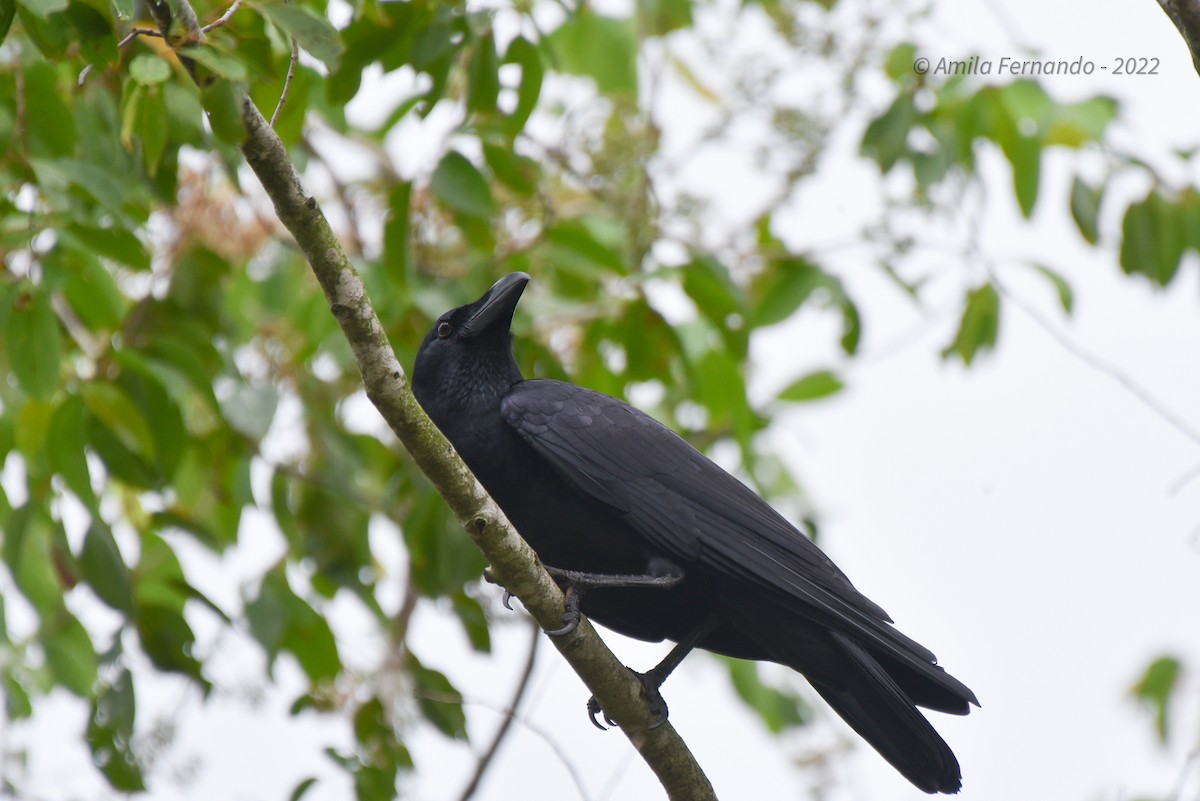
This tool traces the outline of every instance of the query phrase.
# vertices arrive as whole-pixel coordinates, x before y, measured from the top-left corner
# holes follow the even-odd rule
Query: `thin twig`
[[[558,743],[554,735],[521,715],[515,714],[510,710],[501,708],[489,702],[448,693],[432,691],[418,691],[413,694],[419,698],[438,703],[484,708],[509,717],[516,723],[544,741],[567,770],[581,798],[585,801],[593,801],[584,784],[582,777],[568,755]]]
[[[991,265],[985,265],[993,284],[1006,300],[1010,301],[1048,334],[1063,348],[1085,364],[1113,379],[1163,420],[1196,444],[1200,446],[1200,431],[1171,409],[1135,380],[1115,365],[1092,353],[1069,337],[1059,329],[1044,315],[1030,304],[1007,288]]]
[[[1175,786],[1171,794],[1167,797],[1167,801],[1181,801],[1184,791],[1188,783],[1188,775],[1192,768],[1200,763],[1200,747],[1192,749],[1186,757],[1181,769]]]
[[[535,665],[538,648],[541,641],[541,629],[528,617],[531,638],[526,662],[511,701],[497,731],[488,747],[479,759],[474,773],[460,797],[460,801],[469,801],[477,790],[485,773],[492,762],[504,739],[510,730],[515,718],[516,712],[529,685]]]
[[[277,104],[271,116],[269,124],[271,128],[275,128],[276,122],[282,108],[288,96],[294,76],[299,54],[299,47],[296,39],[292,36],[291,41],[291,57],[283,88]]]
[[[1184,473],[1172,483],[1168,490],[1168,495],[1173,497],[1178,494],[1190,483],[1200,477],[1200,465],[1197,465]]]
[[[158,30],[146,28],[133,28],[117,45],[118,50],[122,49],[127,45],[140,36],[146,36],[162,38],[162,34]],[[88,64],[81,71],[77,81],[78,86],[83,86],[86,80],[93,68],[93,64]]]
[[[207,32],[220,27],[223,27],[229,23],[233,15],[241,5],[241,0],[235,0],[222,16],[213,22],[206,25],[201,28],[202,31]]]

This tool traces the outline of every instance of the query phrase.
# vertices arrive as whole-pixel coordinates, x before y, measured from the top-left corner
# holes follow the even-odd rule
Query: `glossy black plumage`
[[[592,619],[619,632],[650,641],[684,639],[707,621],[715,623],[698,646],[731,656],[782,663],[802,673],[845,720],[916,786],[928,792],[955,792],[961,784],[956,757],[915,706],[964,715],[976,700],[971,690],[937,666],[932,653],[895,629],[885,611],[860,593],[822,551],[752,491],[660,423],[618,399],[562,382],[523,379],[511,354],[510,322],[528,276],[518,273],[503,278],[477,302],[444,313],[423,342],[414,368],[413,385],[417,398],[545,564],[562,569],[603,575],[682,571],[685,579],[675,588],[601,588],[586,593],[581,608]]]

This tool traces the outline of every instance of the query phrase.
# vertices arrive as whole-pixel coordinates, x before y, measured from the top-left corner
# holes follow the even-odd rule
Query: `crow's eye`
[[[441,321],[437,327],[437,335],[441,338],[447,338],[451,334],[453,329],[450,323],[446,321]]]

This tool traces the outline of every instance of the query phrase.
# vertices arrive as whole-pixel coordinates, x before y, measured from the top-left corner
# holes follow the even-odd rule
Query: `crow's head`
[[[448,311],[440,316],[424,339],[416,357],[413,373],[413,389],[417,399],[434,420],[439,423],[437,411],[448,412],[500,397],[521,376],[512,355],[510,326],[516,306],[530,277],[527,273],[517,272],[503,277],[475,302]]]

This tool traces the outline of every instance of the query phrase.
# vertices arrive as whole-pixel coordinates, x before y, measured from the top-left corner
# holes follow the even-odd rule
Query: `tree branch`
[[[249,97],[242,99],[242,116],[246,137],[240,149],[272,202],[277,215],[304,253],[356,358],[367,395],[425,475],[429,478],[488,560],[493,578],[518,597],[542,629],[560,627],[564,604],[563,594],[541,565],[534,551],[518,534],[441,433],[420,408],[367,295],[363,282],[349,261],[315,199],[306,195],[284,145]],[[551,640],[606,711],[615,720],[662,784],[669,798],[702,801],[716,798],[710,783],[690,751],[669,722],[651,730],[654,719],[642,695],[641,685],[605,645],[586,619],[572,634]],[[185,30],[183,41],[204,42],[204,34],[188,0],[176,0],[174,22]],[[166,0],[149,0],[149,7],[166,40],[173,22]]]
[[[1160,6],[1181,34],[1191,53],[1194,67],[1200,74],[1200,0],[1157,0]]]
[[[241,150],[272,201],[279,218],[305,254],[354,353],[367,395],[423,472],[430,479],[488,560],[495,580],[516,595],[543,629],[559,627],[564,606],[562,592],[541,566],[530,546],[521,538],[418,404],[357,274],[349,262],[314,198],[306,196],[284,147],[249,97],[243,99],[243,120],[249,135]],[[570,635],[552,640],[604,709],[614,718],[673,799],[716,799],[710,782],[670,723],[649,730],[653,717],[643,699],[640,685],[604,644],[586,620]]]

